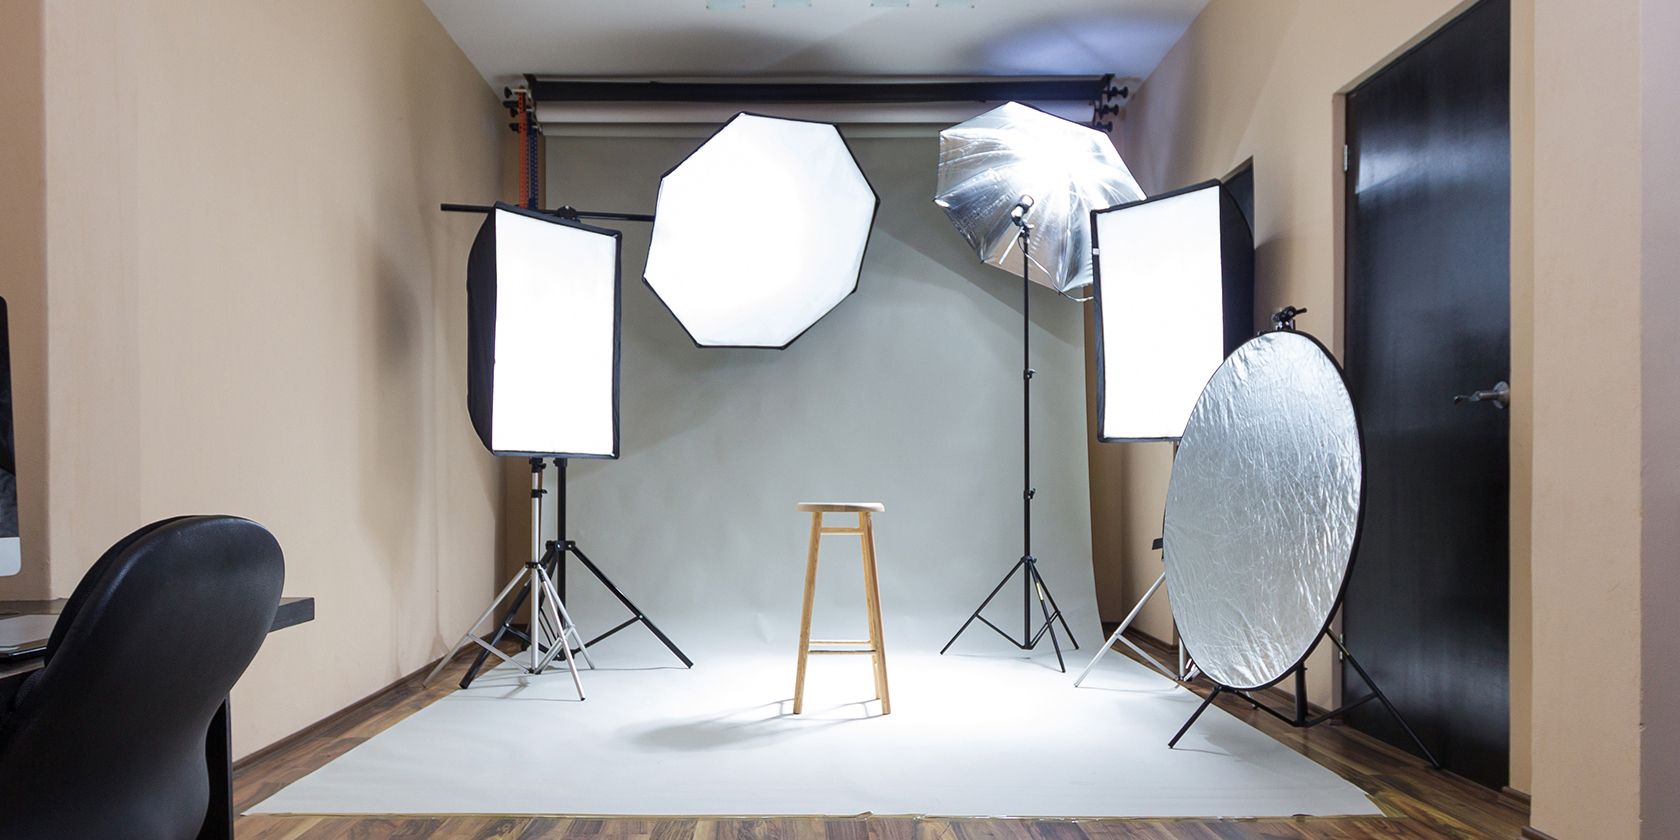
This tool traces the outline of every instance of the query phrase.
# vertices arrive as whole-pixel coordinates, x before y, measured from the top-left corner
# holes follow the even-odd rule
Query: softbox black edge
[[[1255,271],[1253,238],[1247,223],[1229,190],[1217,178],[1204,181],[1130,202],[1091,211],[1089,221],[1092,249],[1094,320],[1096,335],[1096,436],[1099,443],[1177,442],[1178,436],[1142,437],[1111,437],[1106,434],[1106,356],[1103,338],[1103,290],[1097,220],[1099,215],[1215,187],[1219,190],[1220,202],[1223,332],[1225,340],[1224,352],[1226,357],[1254,335],[1254,293]]]
[[[616,460],[621,454],[622,277],[622,232],[498,201],[492,207],[476,235],[468,256],[468,409],[474,428],[486,450],[497,456],[505,457]],[[495,352],[497,288],[495,234],[496,211],[504,211],[575,229],[612,237],[615,251],[614,276],[612,387],[612,453],[537,452],[495,449],[491,435]]]

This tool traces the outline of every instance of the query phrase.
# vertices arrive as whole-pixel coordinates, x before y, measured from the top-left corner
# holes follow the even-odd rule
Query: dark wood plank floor
[[[1216,704],[1370,793],[1385,817],[1231,820],[1191,819],[1061,820],[1031,819],[950,819],[904,816],[737,818],[587,818],[560,816],[306,816],[239,816],[235,830],[242,840],[381,840],[385,838],[505,840],[1131,840],[1135,838],[1239,838],[1348,840],[1352,838],[1517,838],[1527,820],[1526,808],[1504,796],[1447,773],[1430,770],[1419,760],[1346,727],[1331,725],[1297,731],[1225,694]],[[465,657],[427,688],[414,676],[294,738],[239,763],[235,775],[235,805],[240,812],[448,693],[466,667]]]

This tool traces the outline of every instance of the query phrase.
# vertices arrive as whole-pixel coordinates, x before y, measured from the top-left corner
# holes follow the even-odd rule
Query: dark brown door
[[[1492,401],[1455,403],[1454,396],[1489,389],[1509,378],[1509,0],[1484,0],[1348,95],[1346,360],[1348,376],[1363,425],[1367,454],[1367,498],[1363,530],[1343,614],[1347,644],[1447,768],[1496,788],[1508,781],[1508,674],[1508,412]],[[1372,702],[1349,715],[1350,724],[1404,748],[1410,744],[1379,705]],[[1344,683],[1351,698],[1363,690],[1356,674],[1345,668]]]

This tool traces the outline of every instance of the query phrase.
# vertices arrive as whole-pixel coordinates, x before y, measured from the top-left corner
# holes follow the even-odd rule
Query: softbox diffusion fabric
[[[1105,442],[1178,439],[1204,385],[1226,355],[1252,335],[1254,266],[1252,235],[1235,201],[1217,180],[1091,213],[1095,276],[1098,376],[1098,438]]]
[[[661,179],[644,280],[700,347],[785,348],[855,290],[879,200],[836,127],[830,124],[740,113]]]
[[[1174,463],[1165,506],[1163,550],[1171,607],[1178,630],[1196,664],[1215,682],[1236,689],[1260,688],[1281,679],[1311,651],[1339,601],[1357,538],[1363,491],[1363,453],[1356,415],[1339,367],[1315,339],[1293,331],[1274,331],[1257,336],[1237,349],[1217,370],[1192,411]]]
[[[485,446],[498,455],[616,458],[618,454],[618,406],[620,323],[620,233],[498,203],[487,217],[472,246],[468,263],[469,368],[468,401],[473,424]]]

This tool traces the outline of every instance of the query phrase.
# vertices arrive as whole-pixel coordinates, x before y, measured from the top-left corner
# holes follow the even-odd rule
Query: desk
[[[231,737],[229,703],[225,700],[211,722],[206,741],[206,754],[211,796],[204,827],[199,836],[200,840],[232,840],[234,817],[232,802]],[[313,597],[288,597],[281,600],[269,632],[314,620],[315,604]],[[44,666],[41,657],[0,666],[0,704],[9,705],[10,698],[28,675]],[[59,615],[66,602],[66,598],[47,601],[0,601],[0,614],[9,613],[28,615]]]

